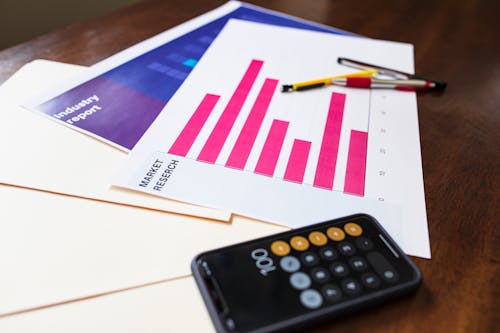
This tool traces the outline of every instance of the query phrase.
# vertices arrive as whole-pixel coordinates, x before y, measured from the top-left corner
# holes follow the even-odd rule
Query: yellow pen
[[[373,69],[368,69],[370,70],[365,70],[353,73],[337,75],[313,80],[284,85],[282,85],[282,92],[298,91],[311,89],[328,85],[332,84],[332,80],[335,79],[353,77],[368,77],[377,74],[377,70]]]

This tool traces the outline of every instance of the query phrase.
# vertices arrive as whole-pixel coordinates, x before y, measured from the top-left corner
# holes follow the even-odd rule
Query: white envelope
[[[88,136],[65,127],[43,116],[17,106],[30,95],[39,92],[48,86],[82,71],[84,67],[41,60],[36,60],[24,66],[5,83],[0,88],[0,114],[2,118],[0,125],[0,155],[2,159],[0,166],[0,183],[9,184],[75,196],[172,212],[193,216],[199,216],[222,221],[229,221],[231,213],[152,196],[147,196],[130,191],[117,188],[109,188],[109,177],[125,157],[125,153]]]

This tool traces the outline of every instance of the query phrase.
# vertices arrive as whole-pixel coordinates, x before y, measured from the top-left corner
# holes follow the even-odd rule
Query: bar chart
[[[346,141],[348,145],[346,151],[348,156],[340,156],[341,133],[342,133],[346,101],[350,97],[344,93],[330,92],[328,109],[324,111],[326,117],[320,142],[312,142],[306,138],[294,137],[287,132],[291,122],[284,119],[270,119],[270,126],[263,135],[265,139],[262,145],[256,145],[257,136],[264,130],[263,124],[270,108],[271,102],[277,93],[279,79],[265,77],[260,87],[256,87],[256,81],[264,65],[264,60],[252,59],[225,106],[219,106],[223,109],[206,139],[198,137],[222,96],[207,91],[168,150],[169,154],[185,157],[189,154],[194,142],[199,139],[203,141],[201,149],[193,158],[202,163],[219,164],[229,168],[249,171],[263,176],[272,177],[303,185],[307,166],[314,166],[312,186],[327,190],[334,190],[335,175],[339,159],[346,159],[342,190],[344,193],[363,196],[364,192],[368,138],[368,132],[357,129],[348,129],[349,137]],[[236,129],[235,124],[245,103],[252,105],[241,127]],[[259,149],[257,161],[251,170],[248,162],[249,156],[254,149]],[[220,161],[220,152],[225,145],[231,145],[229,156],[224,161]],[[286,159],[286,166],[282,174],[277,173],[276,169],[279,158]],[[311,146],[318,146],[317,161],[311,162]],[[288,156],[283,156],[285,142],[292,142]],[[254,100],[247,100],[251,89],[259,89]],[[230,131],[238,132],[235,142],[228,142]]]
[[[359,89],[331,85],[302,92],[282,93],[281,85],[352,72],[337,63],[337,57],[363,58],[365,62],[381,64],[411,72],[413,67],[413,49],[411,45],[360,38],[349,38],[262,25],[235,20],[229,21],[180,88],[134,148],[112,181],[113,185],[198,205],[221,209],[236,214],[291,227],[297,227],[361,212],[375,216],[408,253],[429,256],[419,143],[416,97],[414,93],[391,90]],[[417,240],[426,238],[423,248]]]

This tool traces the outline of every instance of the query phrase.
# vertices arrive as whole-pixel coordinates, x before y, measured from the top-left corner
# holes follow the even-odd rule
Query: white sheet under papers
[[[353,71],[337,64],[336,59],[341,56],[409,72],[413,72],[413,47],[408,44],[332,35],[231,20],[214,42],[188,78],[135,147],[113,180],[112,184],[166,197],[217,208],[293,227],[297,227],[353,213],[363,212],[374,215],[408,254],[430,258],[420,155],[416,98],[414,93],[384,90],[376,91],[329,86],[305,92],[279,93],[280,85]]]
[[[0,278],[0,316],[38,307],[70,301],[100,294],[189,275],[191,261],[194,256],[203,251],[283,231],[285,228],[237,217],[233,218],[233,223],[222,223],[158,211],[96,201],[14,187],[0,186],[0,198],[2,205],[0,212],[0,260],[2,267]]]
[[[105,332],[135,333],[140,332],[156,333],[175,332],[189,332],[206,333],[215,332],[200,294],[192,277],[188,277],[126,291],[66,304],[37,311],[28,312],[0,319],[0,331],[4,333],[25,333],[30,332],[71,333]]]

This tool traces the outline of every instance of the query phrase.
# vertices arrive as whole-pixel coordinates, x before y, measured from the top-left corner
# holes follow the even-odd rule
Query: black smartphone
[[[192,262],[192,271],[217,332],[270,332],[297,329],[313,324],[406,294],[418,288],[421,283],[421,273],[374,218],[363,213],[321,223],[225,247],[199,254]]]

